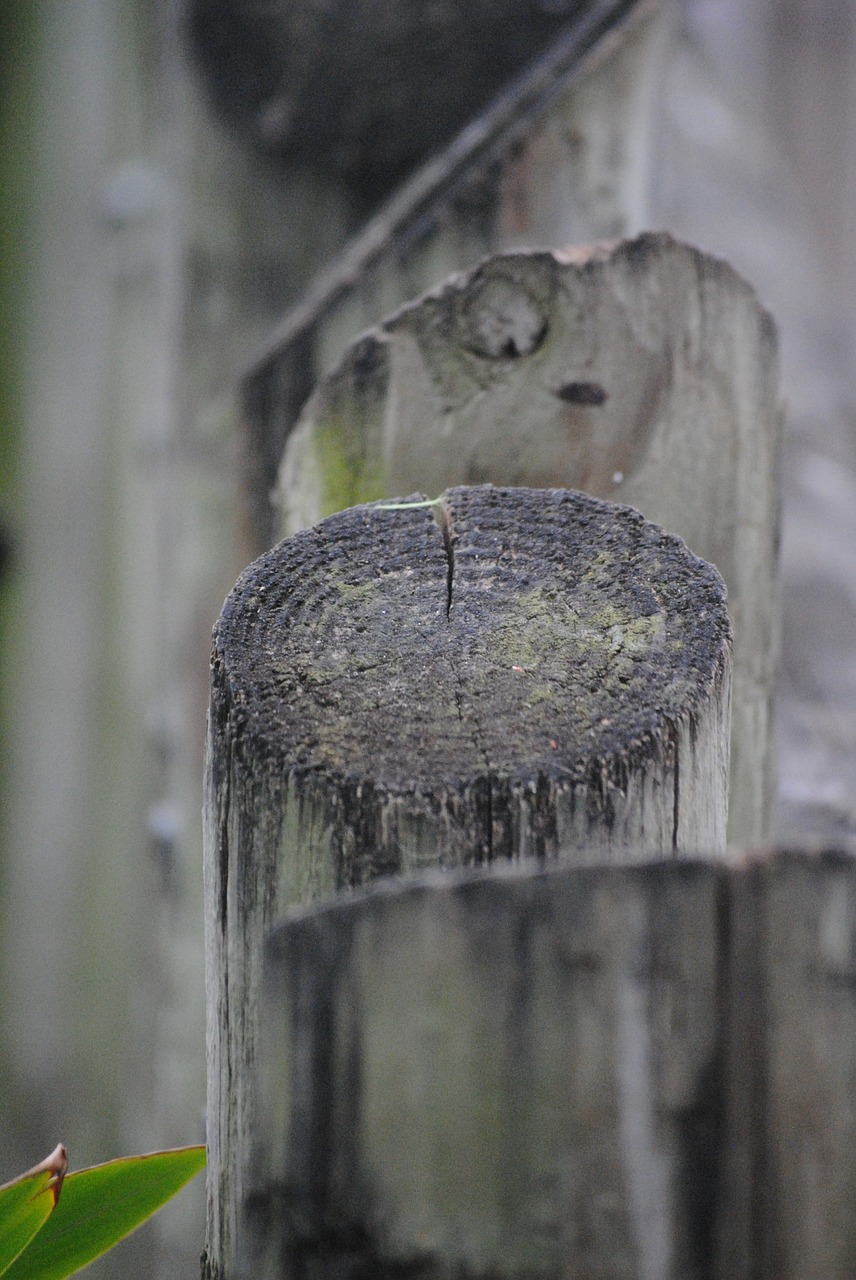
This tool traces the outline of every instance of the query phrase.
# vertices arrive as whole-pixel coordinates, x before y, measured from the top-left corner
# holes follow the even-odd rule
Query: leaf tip
[[[63,1182],[68,1166],[68,1152],[65,1144],[59,1143],[52,1153],[43,1161],[41,1167],[43,1171],[50,1172],[52,1176],[48,1185],[53,1197],[55,1207],[59,1201]]]

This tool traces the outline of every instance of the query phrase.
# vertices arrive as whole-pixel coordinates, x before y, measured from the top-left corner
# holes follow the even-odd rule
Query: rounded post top
[[[421,499],[371,504],[344,511],[280,543],[246,570],[227,601],[216,629],[214,713],[230,723],[239,751],[252,768],[270,764],[281,774],[389,797],[428,797],[445,809],[455,794],[484,788],[492,816],[479,838],[485,852],[513,852],[514,830],[497,819],[496,799],[504,790],[626,792],[630,775],[676,740],[681,726],[701,714],[729,668],[730,630],[723,584],[716,570],[690,553],[683,543],[631,509],[566,490],[504,489],[488,485],[451,489],[434,504]],[[556,840],[545,827],[541,849]]]

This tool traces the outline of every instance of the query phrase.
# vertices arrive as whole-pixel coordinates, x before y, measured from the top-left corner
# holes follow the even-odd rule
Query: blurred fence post
[[[469,268],[487,253],[536,245],[556,247],[628,236],[649,226],[659,95],[672,32],[673,6],[670,0],[599,0],[594,5],[570,4],[567,27],[550,50],[535,60],[497,99],[439,154],[402,185],[307,288],[300,301],[258,351],[243,381],[244,503],[249,555],[258,555],[276,538],[277,522],[271,499],[284,446],[310,391],[355,336],[453,271]]]
[[[264,1120],[254,1153],[255,1193],[248,1206],[249,1270],[256,1277],[352,1274],[392,1279],[408,1266],[427,1280],[463,1271],[472,1277],[543,1278],[572,1274],[645,1280],[789,1280],[852,1275],[856,1269],[853,1091],[856,1074],[854,971],[856,864],[851,855],[762,855],[739,866],[683,860],[642,866],[557,869],[425,876],[296,913],[269,938],[262,1020],[266,1032],[257,1068]]]

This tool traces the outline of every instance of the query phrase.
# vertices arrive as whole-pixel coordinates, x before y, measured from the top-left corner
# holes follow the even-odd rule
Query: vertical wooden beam
[[[729,1041],[731,1091],[724,1184],[730,1201],[724,1207],[719,1251],[719,1274],[741,1280],[802,1280],[850,1274],[856,1269],[856,1118],[852,1102],[856,1085],[856,864],[849,854],[786,854],[754,860],[734,874],[732,890],[732,962]],[[747,1238],[740,1219],[750,1227]]]

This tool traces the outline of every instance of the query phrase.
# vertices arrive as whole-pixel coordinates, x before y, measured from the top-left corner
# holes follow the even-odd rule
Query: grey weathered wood
[[[774,789],[771,706],[778,648],[778,458],[779,418],[775,326],[747,284],[725,263],[658,233],[615,245],[564,253],[540,251],[499,255],[449,280],[354,341],[337,367],[319,384],[288,441],[279,478],[283,532],[297,529],[346,504],[418,488],[433,493],[450,484],[484,482],[564,486],[631,503],[652,519],[681,535],[695,552],[716,564],[726,581],[735,631],[735,685],[729,838],[745,844],[762,839]]]
[[[356,334],[453,271],[470,267],[488,252],[533,244],[552,247],[631,234],[648,225],[656,105],[669,46],[670,0],[612,0],[578,10],[562,37],[436,158],[426,164],[388,201],[312,284],[299,304],[258,351],[243,384],[246,519],[251,535],[250,554],[260,554],[275,538],[271,497],[282,449],[306,397]]]
[[[725,887],[722,867],[689,862],[640,867],[496,871],[486,878],[440,873],[302,912],[274,931],[267,950],[262,1049],[255,1069],[263,1090],[241,1275],[257,1278],[352,1275],[440,1280],[452,1275],[499,1280],[594,1276],[604,1280],[665,1280],[709,1276],[716,1205],[713,1195],[721,1111],[721,982]]]
[[[734,872],[730,893],[729,1019],[725,1037],[730,1057],[722,1191],[724,1202],[718,1237],[720,1275],[738,1280],[815,1280],[856,1274],[856,1010],[856,861],[851,854],[788,854],[754,859]]]
[[[693,848],[720,857],[724,851],[729,739],[730,633],[721,581],[715,571],[633,510],[559,490],[502,490],[487,487],[449,490],[438,508],[368,506],[344,512],[283,542],[245,571],[227,602],[215,633],[206,791],[206,917],[209,1030],[209,1274],[229,1277],[256,1103],[255,1062],[262,943],[267,926],[286,908],[386,874],[529,855],[581,862],[671,858]]]
[[[856,862],[851,855],[789,853],[719,867],[690,861],[633,867],[438,873],[295,913],[272,933],[267,950],[260,1053],[253,1069],[262,1096],[243,1235],[244,1273],[256,1277],[352,1274],[397,1277],[408,1264],[422,1278],[596,1275],[603,1280],[824,1280],[856,1274],[856,1121],[852,1102],[856,1085]]]
[[[0,507],[15,514],[15,587],[3,620],[4,722],[0,814],[3,875],[0,971],[10,998],[0,1008],[0,1182],[64,1138],[78,1167],[121,1154],[203,1141],[205,1094],[200,785],[211,624],[245,559],[235,529],[236,377],[251,351],[345,236],[319,181],[289,182],[241,150],[205,112],[184,56],[180,29],[184,0],[32,0],[2,5],[2,180],[4,277],[8,283],[7,360],[18,390],[4,384]],[[204,1195],[200,1179],[148,1226],[91,1268],[91,1280],[120,1274],[165,1280],[193,1275],[204,1232]],[[6,433],[17,417],[18,449]]]

